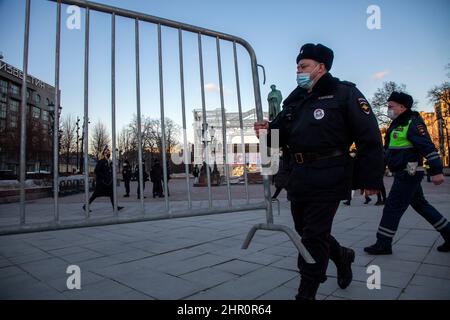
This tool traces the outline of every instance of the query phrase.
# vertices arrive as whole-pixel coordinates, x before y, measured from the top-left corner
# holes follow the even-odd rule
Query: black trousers
[[[109,197],[112,205],[114,207],[113,193],[112,192],[108,195],[103,193],[104,194],[101,194],[96,190],[95,189],[89,200],[89,204],[90,204],[98,197]]]
[[[124,180],[126,195],[129,195],[130,191],[130,180]]]
[[[383,182],[382,189],[377,194],[377,200],[378,202],[382,201],[385,202],[386,200],[386,190]]]
[[[138,184],[137,185],[137,196],[139,199],[140,195],[140,185],[139,180],[137,180]],[[145,182],[144,180],[143,186],[143,190],[145,190]]]
[[[162,184],[161,180],[160,180],[156,182],[153,182],[153,197],[157,196],[161,196],[163,195],[163,191]]]
[[[332,223],[340,202],[299,202],[291,201],[291,210],[296,230],[302,238],[302,242],[315,261],[315,264],[307,264],[299,253],[298,258],[298,267],[303,281],[321,282],[322,283],[326,281],[326,272],[328,265],[330,259],[338,263],[341,256],[341,246],[331,234]]]

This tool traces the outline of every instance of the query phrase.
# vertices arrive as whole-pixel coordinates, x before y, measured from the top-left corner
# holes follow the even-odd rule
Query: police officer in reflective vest
[[[299,253],[298,262],[301,278],[296,300],[314,300],[320,283],[326,282],[326,271],[330,258],[337,267],[338,286],[345,289],[352,281],[351,265],[356,255],[352,249],[341,246],[331,234],[333,219],[341,200],[347,199],[351,186],[353,172],[356,189],[364,189],[367,195],[375,194],[381,189],[383,173],[383,153],[381,137],[377,122],[367,101],[354,84],[334,78],[329,72],[332,65],[334,55],[332,50],[320,44],[304,44],[297,58],[297,79],[298,87],[283,101],[283,110],[272,122],[264,121],[256,122],[254,126],[258,137],[261,129],[269,130],[269,139],[273,139],[275,129],[279,130],[280,147],[291,155],[291,170],[286,187],[296,230],[302,238],[302,242],[315,260],[315,264],[307,264]],[[349,154],[350,147],[355,141],[359,154],[359,163],[354,166]]]
[[[422,160],[424,156],[427,160],[432,181],[436,185],[443,184],[444,178],[442,173],[443,167],[440,157],[429,135],[425,124],[419,113],[412,111],[413,99],[410,95],[394,91],[388,99],[388,116],[393,120],[385,136],[385,145],[388,169],[394,174],[394,181],[384,208],[382,218],[377,233],[377,240],[375,244],[364,249],[367,253],[375,255],[392,254],[392,241],[398,228],[401,217],[409,205],[433,226],[441,234],[445,241],[437,250],[442,252],[450,252],[450,224],[424,197],[421,182],[424,176],[424,170],[422,166]]]

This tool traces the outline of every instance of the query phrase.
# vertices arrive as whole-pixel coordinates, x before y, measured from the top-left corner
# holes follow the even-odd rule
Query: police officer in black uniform
[[[264,121],[255,123],[255,130],[258,137],[261,128],[273,133],[273,129],[279,129],[280,144],[284,152],[289,152],[292,160],[292,168],[287,185],[288,198],[291,202],[291,210],[296,230],[302,238],[302,242],[315,260],[315,264],[307,264],[302,257],[298,255],[298,266],[302,277],[296,299],[303,300],[314,300],[320,283],[326,282],[326,271],[330,258],[337,266],[338,285],[345,289],[352,281],[351,264],[354,260],[355,254],[353,250],[341,246],[331,234],[332,222],[341,200],[347,199],[351,186],[353,173],[354,189],[363,189],[367,195],[375,194],[381,188],[383,173],[383,153],[381,137],[377,122],[367,101],[354,84],[334,78],[329,72],[332,65],[334,55],[332,50],[320,44],[304,44],[297,58],[297,80],[298,86],[284,101],[283,111],[271,122]],[[353,165],[349,153],[350,147],[354,141],[358,150],[359,161]]]
[[[446,242],[436,249],[442,252],[450,252],[450,224],[424,197],[421,182],[424,176],[424,170],[422,166],[422,157],[426,158],[429,165],[433,184],[438,185],[444,182],[443,169],[440,157],[427,131],[426,126],[419,113],[411,110],[413,99],[409,94],[394,91],[388,99],[388,116],[393,120],[385,136],[385,144],[387,165],[394,176],[394,181],[384,208],[382,218],[377,233],[377,242],[373,245],[364,249],[367,253],[375,255],[386,254],[392,254],[392,242],[403,214],[409,205],[431,224],[442,236]]]

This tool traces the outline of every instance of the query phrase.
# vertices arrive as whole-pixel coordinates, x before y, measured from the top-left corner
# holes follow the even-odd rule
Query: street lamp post
[[[78,116],[77,115],[76,127],[77,125],[77,130],[76,147],[76,169],[78,174],[79,168],[79,157],[78,159],[79,153],[79,128],[80,130],[79,124],[80,120]]]
[[[56,120],[55,113],[57,113],[58,121],[60,116],[60,112],[62,108],[60,105],[56,110],[55,105],[52,101],[48,104],[49,110],[49,115],[51,116],[52,120],[52,125],[50,129],[53,135],[56,134],[58,135],[57,138],[58,143],[56,147],[57,148],[58,156],[59,154],[60,146],[62,131],[58,128],[57,132],[56,133],[53,127],[54,127],[54,123]],[[53,164],[53,170],[58,170],[58,174],[59,172],[59,167],[58,165],[55,169],[55,164]],[[55,149],[54,143],[53,141],[53,146]]]

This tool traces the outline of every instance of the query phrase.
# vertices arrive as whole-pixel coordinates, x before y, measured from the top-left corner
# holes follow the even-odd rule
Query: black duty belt
[[[345,154],[342,151],[338,150],[332,150],[334,151],[320,152],[312,152],[294,153],[294,158],[297,164],[303,164],[305,163],[323,159],[341,156]]]

